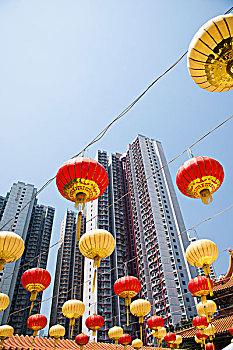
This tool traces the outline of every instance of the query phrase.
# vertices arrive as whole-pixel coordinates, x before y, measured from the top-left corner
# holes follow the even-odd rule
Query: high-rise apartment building
[[[30,268],[38,266],[46,269],[48,253],[47,249],[50,243],[55,209],[51,207],[47,207],[37,204],[37,200],[34,196],[36,192],[36,188],[32,185],[19,182],[13,184],[10,191],[5,198],[0,226],[1,227],[7,223],[14,216],[16,218],[2,229],[12,231],[21,236],[25,243],[25,249],[21,258],[14,263],[6,264],[2,275],[0,275],[1,279],[0,283],[3,283],[1,291],[9,296],[10,300],[10,305],[5,311],[0,314],[0,323],[3,324],[7,323],[9,314],[14,313],[9,319],[11,324],[14,328],[16,333],[21,334],[29,334],[26,325],[29,309],[16,312],[22,309],[27,308],[30,304],[30,293],[24,290],[21,284],[21,277],[24,271]],[[20,211],[29,200],[33,201],[19,214]],[[35,304],[33,312],[39,311],[39,304]],[[42,298],[42,293],[39,293],[37,299],[38,303]],[[32,260],[43,252],[47,252],[41,255],[39,259]]]
[[[70,328],[68,319],[63,316],[62,311],[62,307],[65,302],[70,299],[75,299],[82,300],[83,296],[83,267],[84,259],[80,252],[76,243],[77,217],[78,219],[77,211],[76,213],[68,209],[61,224],[60,235],[60,241],[58,249],[56,269],[53,294],[50,321],[50,327],[58,323],[66,328],[66,336],[68,337]],[[77,318],[74,330],[74,337],[81,332],[81,320]],[[85,232],[86,220],[85,215],[83,215],[81,225],[81,236]]]
[[[86,328],[84,321],[90,315],[97,313],[103,316],[105,320],[105,325],[97,334],[98,341],[104,341],[108,339],[107,330],[114,325],[125,325],[126,318],[124,305],[124,301],[114,295],[113,286],[115,281],[127,272],[123,268],[128,269],[127,273],[139,277],[142,287],[140,296],[150,301],[152,308],[151,314],[161,315],[165,320],[165,324],[171,324],[175,325],[180,322],[181,318],[189,318],[195,314],[195,304],[188,292],[188,281],[197,274],[196,269],[189,266],[185,258],[185,250],[189,243],[182,216],[169,171],[167,166],[160,170],[166,163],[165,157],[161,143],[138,134],[124,155],[117,154],[108,156],[106,152],[98,151],[95,159],[103,165],[108,173],[109,179],[108,188],[100,198],[87,204],[87,231],[96,228],[105,229],[111,232],[116,240],[116,248],[111,257],[103,260],[97,276],[97,287],[94,294],[91,293],[91,280],[93,276],[92,260],[85,259],[84,282],[84,300],[86,308],[83,320],[83,331],[91,335]],[[154,340],[149,329],[143,336],[148,344],[153,344]],[[135,334],[134,324],[128,328],[124,328],[125,332]],[[131,192],[118,202],[118,198],[130,191]],[[124,264],[127,260],[133,260],[128,264]]]
[[[164,167],[166,161],[163,149],[161,143],[143,136],[139,134],[128,148],[126,155],[126,174],[130,196],[131,215],[136,254],[137,258],[137,269],[142,287],[142,297],[149,300],[152,306],[152,313],[161,316],[165,319],[165,323],[175,325],[180,322],[181,318],[188,318],[193,316],[195,312],[195,305],[193,300],[188,293],[188,283],[190,279],[196,275],[196,269],[189,266],[185,257],[185,251],[189,243],[182,216],[173,185],[168,167]],[[147,330],[147,340],[150,345],[153,341],[150,330]]]
[[[92,294],[93,265],[93,261],[85,258],[84,279],[84,301],[86,309],[83,318],[83,331],[92,338],[92,332],[87,329],[85,325],[85,318],[96,313],[103,316],[105,321],[104,325],[97,333],[97,340],[100,342],[109,341],[108,330],[115,325],[126,325],[126,310],[123,298],[119,299],[113,291],[113,286],[115,281],[127,273],[135,275],[133,263],[125,265],[125,261],[129,260],[132,256],[128,248],[130,245],[130,238],[128,228],[130,224],[127,210],[126,201],[117,201],[125,192],[125,187],[123,170],[119,155],[111,155],[108,157],[107,153],[103,151],[98,151],[95,158],[99,163],[103,165],[108,174],[109,180],[109,184],[107,189],[101,197],[94,201],[87,204],[87,231],[98,228],[107,230],[113,234],[116,242],[116,248],[111,256],[101,261],[101,265],[98,271],[95,292]],[[136,327],[132,324],[124,330],[132,334]],[[104,209],[111,204],[111,208]]]

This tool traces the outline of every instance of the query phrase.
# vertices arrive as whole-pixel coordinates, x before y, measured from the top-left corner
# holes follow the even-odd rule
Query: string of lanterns
[[[95,200],[103,194],[108,185],[108,176],[103,166],[96,161],[89,158],[78,157],[65,162],[60,168],[56,176],[56,182],[58,189],[62,196],[71,201],[75,202],[75,207],[79,210],[77,226],[77,239],[80,251],[85,257],[93,260],[94,274],[92,293],[94,292],[97,273],[101,260],[111,255],[115,248],[115,239],[109,231],[97,229],[87,232],[80,238],[82,212],[87,202]],[[218,92],[227,91],[233,88],[233,58],[232,41],[230,33],[233,32],[233,14],[227,14],[210,20],[197,32],[190,44],[188,55],[188,68],[191,76],[196,84],[205,89]],[[205,277],[197,276],[189,284],[189,290],[194,296],[201,297],[201,302],[197,305],[198,316],[193,319],[193,326],[198,329],[194,340],[203,346],[208,337],[212,341],[216,332],[215,328],[211,323],[211,317],[216,311],[216,304],[211,300],[205,299],[208,294],[212,295],[213,284],[210,278],[210,265],[218,258],[218,249],[215,243],[209,240],[203,239],[190,244],[186,251],[186,259],[193,266],[203,268]],[[193,157],[182,165],[177,174],[176,181],[179,190],[185,195],[192,198],[200,198],[204,204],[212,203],[212,194],[218,190],[222,184],[224,177],[223,166],[217,161],[211,157]],[[140,339],[133,339],[132,348],[139,349],[143,346],[142,337],[142,326],[145,316],[151,312],[151,305],[149,301],[142,299],[134,300],[131,304],[131,298],[135,297],[141,290],[140,280],[133,276],[125,276],[114,283],[114,291],[120,297],[124,298],[127,309],[127,327],[129,323],[129,309],[134,316],[139,317],[140,331]],[[30,316],[37,293],[45,290],[51,284],[51,277],[48,271],[40,268],[33,268],[24,272],[21,279],[23,287],[31,293],[31,304],[27,326],[34,331],[33,337],[47,325],[47,317],[37,314]],[[21,237],[13,232],[0,231],[0,270],[3,270],[5,264],[16,261],[22,256],[24,249],[24,243]],[[182,341],[182,337],[170,332],[166,333],[164,326],[164,321],[161,317],[153,316],[146,321],[158,343],[158,348],[162,339],[172,348],[179,347]],[[70,338],[72,339],[75,320],[84,314],[85,306],[82,301],[73,299],[65,302],[62,308],[63,315],[70,320],[71,331]],[[108,332],[110,338],[126,347],[131,341],[131,336],[123,333],[123,328],[114,325]],[[86,326],[93,331],[93,337],[104,324],[104,319],[99,315],[94,315],[86,318]],[[55,348],[59,339],[65,335],[65,328],[60,325],[50,327],[49,334],[54,340]],[[2,325],[0,329],[0,344],[12,336],[14,331],[10,325]],[[89,337],[83,333],[75,337],[75,341],[81,348],[89,342]],[[5,310],[9,304],[9,298],[5,293],[0,293],[0,311]],[[206,344],[206,350],[214,350],[214,344],[211,342]],[[233,327],[228,330],[233,335]]]

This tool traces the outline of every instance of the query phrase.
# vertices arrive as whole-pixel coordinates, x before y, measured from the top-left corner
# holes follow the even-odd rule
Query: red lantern
[[[123,335],[118,341],[118,343],[124,346],[125,348],[126,349],[127,349],[127,345],[131,343],[131,336],[128,334],[123,334]]]
[[[193,318],[193,326],[198,329],[201,330],[203,330],[208,327],[209,323],[206,316],[202,315],[200,315]]]
[[[173,342],[174,343],[176,339],[176,335],[174,333],[168,332],[164,338],[164,341],[169,344],[172,349],[174,346]]]
[[[201,297],[202,302],[204,302],[206,301],[206,297],[210,292],[208,283],[208,279],[204,276],[197,276],[190,281],[188,285],[188,288],[190,292],[193,296]],[[213,288],[213,283],[211,279],[209,279],[211,287],[211,291]]]
[[[96,161],[89,158],[78,157],[70,160],[64,163],[58,171],[56,178],[56,182],[58,189],[62,196],[71,201],[75,202],[75,207],[78,209],[79,206],[81,206],[80,210],[83,210],[86,202],[92,201],[96,199],[103,194],[106,189],[108,185],[108,176],[103,166]],[[81,222],[82,216],[82,212],[80,211],[78,216],[77,233],[77,242],[80,237]]]
[[[158,316],[154,316],[150,317],[147,321],[147,324],[150,329],[157,330],[163,327],[164,325],[164,321],[162,317]]]
[[[233,327],[229,328],[229,331],[232,336],[233,336]]]
[[[87,344],[89,341],[89,337],[85,334],[82,333],[80,334],[77,336],[76,335],[75,342],[75,343],[79,345],[80,346],[80,350],[82,350],[83,346]]]
[[[196,337],[201,340],[204,340],[208,338],[208,335],[204,334],[199,331],[196,332]]]
[[[35,315],[30,316],[27,321],[27,326],[34,331],[33,336],[36,336],[38,331],[46,327],[47,323],[47,318],[43,315],[39,314],[35,314]]]
[[[204,349],[209,350],[215,350],[215,347],[213,343],[207,343],[206,346],[206,348]]]
[[[204,204],[209,204],[212,200],[212,193],[218,190],[222,183],[224,178],[224,173],[222,165],[216,160],[212,158],[204,156],[204,157],[199,156],[190,159],[183,164],[179,169],[177,173],[176,180],[177,185],[180,191],[185,195],[192,198],[201,198]]]
[[[101,328],[104,324],[104,320],[102,316],[98,315],[94,315],[90,316],[86,319],[85,324],[87,328],[93,331],[93,336],[96,336],[96,331]]]
[[[37,294],[38,292],[42,292],[43,291],[49,286],[51,282],[51,278],[50,274],[47,270],[40,268],[33,268],[24,272],[21,278],[21,282],[23,286],[27,291],[31,292],[31,296],[30,299],[32,302],[30,310],[29,315],[30,316],[33,306],[34,303],[32,303],[36,300]]]
[[[139,280],[136,277],[132,276],[124,276],[116,281],[114,284],[114,292],[120,297],[124,298],[125,300],[125,304],[127,308],[127,326],[129,326],[129,307],[131,303],[131,298],[135,297],[139,292],[141,289],[141,284]]]

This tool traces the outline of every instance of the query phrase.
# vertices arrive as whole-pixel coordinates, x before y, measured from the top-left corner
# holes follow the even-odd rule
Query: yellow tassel
[[[37,331],[34,331],[33,335],[34,337],[31,345],[30,350],[32,350],[33,344],[34,344],[35,336],[37,335]],[[35,334],[35,335],[34,336],[34,334]]]
[[[140,323],[140,336],[142,342],[142,325]]]
[[[1,339],[0,342],[0,346],[3,346],[4,340],[5,339]]]
[[[31,292],[30,301],[35,301],[38,293],[37,291],[33,291]]]
[[[127,327],[129,327],[129,307],[127,305]]]
[[[211,286],[210,279],[208,275],[207,280],[210,293],[210,296],[213,296],[213,292]]]
[[[95,339],[94,337],[93,346],[93,350],[95,350]]]
[[[205,189],[201,191],[200,192],[201,199],[203,203],[203,204],[207,205],[211,203],[213,200],[212,196],[209,189]]]
[[[56,349],[56,344],[58,343],[58,339],[54,339],[54,350]]]
[[[71,332],[70,337],[71,341],[73,336],[73,331],[74,325],[72,324]]]
[[[97,269],[95,269],[94,273],[93,284],[92,289],[92,293],[94,293],[96,280],[97,273]]]
[[[82,216],[82,212],[79,212],[78,216],[77,229],[77,236],[76,241],[77,243],[80,239],[81,225]]]
[[[32,302],[31,305],[29,313],[29,317],[30,317],[34,304],[34,302]]]

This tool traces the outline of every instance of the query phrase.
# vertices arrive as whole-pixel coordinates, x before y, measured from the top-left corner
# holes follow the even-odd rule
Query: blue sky
[[[150,0],[102,0],[96,1],[62,0],[42,0],[38,1],[24,0],[0,0],[0,108],[1,122],[0,154],[2,166],[0,188],[0,194],[5,195],[13,182],[20,180],[41,187],[47,179],[54,176],[62,163],[78,152],[108,123],[139,95],[149,83],[175,61],[187,48],[195,32],[209,19],[223,13],[233,5],[231,0],[162,1]],[[147,93],[147,94],[127,115],[111,128],[103,139],[89,150],[88,155],[93,157],[98,148],[113,152],[125,152],[127,144],[139,133],[161,141],[168,161],[207,132],[232,114],[232,91],[224,93],[212,93],[199,88],[189,76],[185,59]],[[201,205],[200,201],[188,199],[177,192],[186,226],[190,227],[233,203],[232,120],[196,146],[193,150],[194,155],[209,155],[219,160],[225,168],[225,180],[222,187],[214,196],[214,202],[208,206]],[[198,228],[199,237],[213,239],[221,250],[233,246],[232,233],[232,209]],[[54,206],[56,212],[52,243],[59,239],[60,224],[67,208],[73,209],[73,205],[60,197],[54,182],[39,195],[39,203]],[[218,274],[226,272],[228,264],[228,252],[219,255],[215,268]],[[178,167],[189,158],[186,154],[169,167],[174,181]],[[49,270],[53,274],[55,247],[49,260]],[[50,304],[45,302],[42,311],[48,315]],[[53,290],[50,286],[44,297],[50,296]]]

